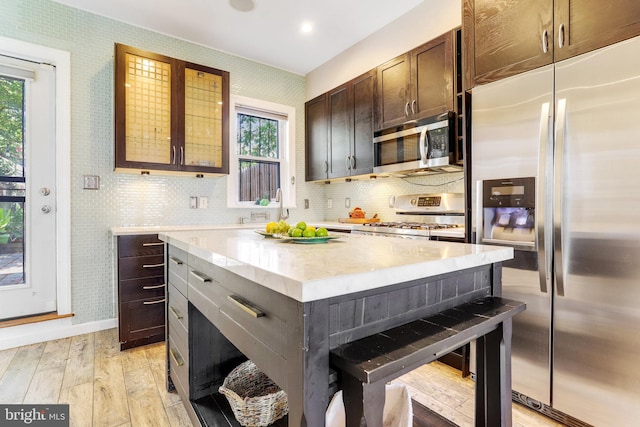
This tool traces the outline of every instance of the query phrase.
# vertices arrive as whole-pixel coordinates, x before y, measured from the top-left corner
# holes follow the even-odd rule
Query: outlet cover
[[[327,200],[327,208],[330,209],[333,207],[333,202],[331,198],[330,198],[328,199]]]
[[[346,199],[345,197],[345,208],[350,208],[351,204],[351,199],[347,197]]]
[[[84,175],[83,178],[83,189],[87,189],[98,190],[100,187],[100,177],[96,175]]]
[[[192,209],[196,209],[197,207],[197,197],[191,195],[189,203],[189,207]]]
[[[309,209],[309,199],[304,199],[304,209]]]

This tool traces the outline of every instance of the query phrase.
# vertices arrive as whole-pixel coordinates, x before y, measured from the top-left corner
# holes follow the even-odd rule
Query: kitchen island
[[[289,406],[288,426],[323,426],[330,388],[329,351],[337,346],[428,316],[482,297],[501,295],[501,262],[513,257],[512,249],[456,243],[346,235],[322,244],[300,244],[264,237],[253,230],[187,231],[160,233],[160,239],[167,243],[169,295],[168,310],[168,342],[170,378],[184,401],[192,420],[207,425],[237,425],[225,421],[218,389],[227,373],[247,357],[288,393]],[[175,315],[174,301],[188,316]]]

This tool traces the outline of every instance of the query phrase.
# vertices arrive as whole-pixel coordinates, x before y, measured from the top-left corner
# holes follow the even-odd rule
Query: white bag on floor
[[[386,385],[385,396],[385,404],[383,412],[383,423],[384,427],[413,427],[413,421],[412,403],[409,391],[405,385],[393,383]],[[342,391],[340,390],[334,394],[326,412],[326,427],[345,427],[346,423],[344,405],[342,397]]]

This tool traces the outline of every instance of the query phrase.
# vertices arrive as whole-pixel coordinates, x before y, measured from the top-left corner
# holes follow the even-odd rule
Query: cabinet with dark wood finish
[[[312,181],[328,179],[328,129],[329,123],[327,101],[327,93],[325,93],[305,103],[305,181]]]
[[[450,31],[440,36],[416,48],[381,65],[377,69],[377,129],[382,129],[404,123],[410,120],[414,120],[437,115],[454,109],[454,60],[453,35]]]
[[[616,0],[605,2],[593,0],[511,0],[496,2],[473,0],[463,0],[463,29],[467,70],[466,77],[467,87],[494,81],[612,44],[640,34],[640,3],[634,0]]]
[[[228,173],[228,152],[229,76],[228,72],[145,51],[117,43],[115,49],[115,169],[119,171],[129,171],[133,170],[200,175],[204,174],[219,175]]]
[[[165,334],[165,295],[166,287],[164,277],[164,244],[155,233],[147,235],[133,235],[117,236],[118,276],[119,339],[121,350],[164,340]]]
[[[375,81],[375,72],[372,70],[329,92],[328,97],[329,121],[329,178],[336,178],[352,176],[373,172],[373,132]]]

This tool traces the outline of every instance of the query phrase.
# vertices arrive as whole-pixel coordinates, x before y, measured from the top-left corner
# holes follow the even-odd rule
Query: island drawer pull
[[[170,309],[178,320],[184,319],[183,318],[183,317],[179,311],[174,307],[173,306],[169,306]]]
[[[156,246],[160,246],[164,245],[164,242],[151,242],[147,243],[143,243],[142,245],[143,247]]]
[[[190,274],[197,278],[199,280],[205,283],[213,281],[212,280],[212,279],[203,275],[200,273],[196,271],[192,270],[191,272],[190,270]]]
[[[178,352],[172,348],[170,349],[170,353],[172,357],[177,365],[178,366],[182,366],[184,365],[184,361],[183,360],[180,356]]]
[[[145,301],[144,300],[143,305],[151,305],[156,304],[163,303],[167,300],[163,298],[164,299],[153,301]]]
[[[227,299],[234,303],[237,306],[255,318],[264,317],[265,313],[255,306],[240,297],[233,295],[227,295]]]
[[[176,264],[178,265],[182,265],[185,263],[179,259],[174,257],[170,257],[170,261],[171,261]]]
[[[161,285],[147,286],[143,286],[143,290],[148,290],[162,288],[166,286],[166,284],[159,284]]]
[[[158,263],[160,264],[144,264],[143,263],[142,268],[153,268],[162,267],[166,264],[162,263]]]

